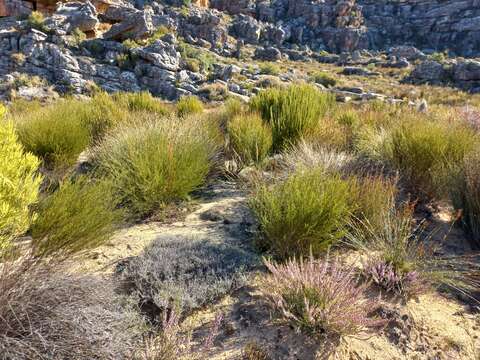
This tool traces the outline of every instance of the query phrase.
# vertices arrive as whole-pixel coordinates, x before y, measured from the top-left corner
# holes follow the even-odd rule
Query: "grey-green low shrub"
[[[251,114],[238,115],[231,120],[228,124],[228,131],[231,147],[234,152],[244,164],[259,163],[267,157],[271,149],[272,143],[272,135],[270,127],[262,121],[259,115],[250,113]]]
[[[251,100],[250,106],[253,111],[259,112],[264,120],[269,123],[272,129],[273,139],[273,147],[274,151],[280,151],[297,142],[300,138],[316,128],[321,118],[334,103],[336,99],[330,94],[322,93],[313,87],[308,85],[293,85],[288,88],[284,89],[273,88],[262,91]]]
[[[205,120],[195,117],[181,120],[175,117],[159,119],[153,119],[147,116],[134,127],[122,127],[108,135],[105,140],[96,150],[94,156],[98,174],[111,179],[113,188],[120,205],[127,207],[131,219],[138,219],[151,214],[171,202],[187,198],[191,192],[203,184],[214,163],[217,150],[217,142],[215,130]]]
[[[124,278],[138,294],[143,304],[154,305],[158,311],[158,318],[165,311],[173,310],[182,317],[207,305],[212,303],[236,288],[244,284],[244,275],[259,264],[259,259],[256,254],[233,244],[221,243],[200,239],[180,237],[176,238],[169,237],[157,240],[140,255],[132,259],[127,265],[123,273]]]

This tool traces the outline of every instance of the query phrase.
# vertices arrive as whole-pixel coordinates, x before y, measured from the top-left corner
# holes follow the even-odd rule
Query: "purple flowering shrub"
[[[335,335],[344,336],[368,332],[384,324],[383,320],[368,317],[380,304],[379,299],[366,297],[366,289],[369,284],[359,284],[355,269],[335,261],[321,260],[316,260],[311,257],[306,261],[290,260],[284,264],[278,264],[264,259],[265,264],[271,273],[262,280],[262,290],[271,307],[277,311],[282,318],[300,329],[309,332],[314,335]]]
[[[415,270],[405,271],[398,270],[391,264],[381,260],[374,260],[364,264],[363,272],[366,277],[388,292],[397,293],[406,296],[413,296],[418,295],[426,290],[427,287],[424,280],[419,272]]]

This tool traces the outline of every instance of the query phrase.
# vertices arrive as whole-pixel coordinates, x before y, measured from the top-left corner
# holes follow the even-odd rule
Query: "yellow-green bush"
[[[400,172],[400,176],[406,181],[411,193],[425,200],[445,196],[445,188],[453,170],[461,164],[465,156],[474,146],[477,141],[476,136],[472,130],[460,124],[449,122],[415,118],[411,120],[405,120],[398,126],[392,129],[381,148],[382,156],[388,163]]]
[[[177,115],[180,117],[184,117],[188,115],[197,114],[201,114],[204,110],[204,106],[202,102],[195,96],[185,96],[187,97],[182,97],[177,103]]]
[[[309,254],[318,255],[344,236],[347,223],[356,206],[352,202],[352,187],[350,181],[344,180],[337,176],[326,175],[322,169],[312,169],[295,173],[285,181],[272,187],[264,185],[259,188],[250,203],[253,211],[260,225],[261,237],[257,243],[261,250],[269,251],[279,258],[284,259],[295,256],[305,256]]]
[[[157,210],[161,210],[165,205],[173,201],[187,198],[189,193],[204,183],[207,175],[211,169],[217,149],[217,141],[216,134],[205,120],[193,117],[180,120],[174,117],[154,121],[146,116],[143,121],[138,123],[135,127],[123,127],[108,135],[105,140],[96,151],[95,158],[98,165],[98,173],[111,178],[113,187],[121,205],[125,206],[129,211],[130,217],[136,219],[146,216]]]
[[[37,172],[40,162],[35,156],[24,152],[23,148],[18,141],[12,125],[0,118],[0,252],[9,245],[10,241],[16,237],[22,234],[29,228],[32,218],[30,210],[30,206],[37,201],[41,179]]]
[[[93,182],[85,177],[80,177],[74,180],[68,180],[62,183],[56,191],[41,201],[38,207],[36,220],[31,227],[32,243],[35,254],[43,257],[52,255],[59,256],[69,256],[99,246],[110,237],[118,224],[122,219],[122,213],[115,208],[115,202],[112,196],[112,187],[110,182],[106,181]]]
[[[272,88],[261,92],[252,99],[250,103],[251,109],[260,113],[263,119],[271,125],[273,137],[273,147],[274,151],[280,151],[291,145],[295,144],[300,138],[315,129],[319,123],[319,121],[334,104],[335,98],[330,94],[322,93],[313,87],[308,85],[293,85],[285,89]]]
[[[27,151],[31,152],[42,159],[46,167],[56,169],[69,167],[75,163],[80,153],[85,150],[90,142],[90,133],[83,120],[83,116],[85,104],[79,101],[71,100],[66,100],[53,105],[44,107],[33,112],[25,112],[19,116],[15,116],[15,125],[21,142]]]
[[[264,123],[260,116],[254,113],[252,114],[238,115],[231,120],[228,124],[228,132],[231,146],[233,151],[241,160],[244,164],[259,163],[264,160],[269,153],[272,145],[272,133],[270,127]]]

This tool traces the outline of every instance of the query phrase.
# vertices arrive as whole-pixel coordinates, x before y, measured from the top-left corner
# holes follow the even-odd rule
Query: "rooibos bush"
[[[293,256],[305,256],[312,252],[315,256],[325,250],[344,235],[347,222],[355,206],[352,202],[351,183],[335,175],[326,175],[322,169],[311,169],[298,172],[289,177],[286,181],[272,186],[261,186],[251,201],[251,206],[260,226],[261,236],[259,240],[259,246],[264,250],[269,250],[278,257],[283,259]]]
[[[4,248],[9,246],[10,242],[16,237],[23,234],[29,227],[32,219],[30,206],[38,201],[39,188],[42,178],[36,173],[41,162],[34,156],[25,152],[19,143],[12,124],[6,122],[0,118],[0,257]]]
[[[269,153],[272,145],[272,137],[271,130],[268,125],[264,124],[261,118],[256,114],[247,114],[234,117],[228,124],[228,132],[231,145],[234,152],[241,160],[244,164],[259,163],[264,160]]]
[[[271,125],[273,136],[273,147],[274,151],[280,151],[295,143],[308,132],[313,130],[318,124],[320,119],[334,103],[334,97],[330,94],[322,93],[313,87],[308,85],[293,85],[286,89],[280,89],[274,88],[263,91],[253,98],[250,103],[251,109],[259,112],[264,120]]]
[[[120,204],[128,209],[131,218],[139,219],[161,209],[170,202],[187,198],[188,194],[203,184],[214,162],[217,150],[216,138],[211,126],[201,119],[197,118],[188,118],[181,121],[177,118],[166,118],[155,121],[147,117],[143,122],[134,127],[123,127],[110,134],[100,146],[96,149],[95,158],[98,173],[111,179],[114,192]]]
[[[85,178],[81,177],[74,180],[68,180],[62,183],[54,193],[46,197],[39,205],[36,220],[31,227],[32,242],[35,254],[43,257],[52,255],[59,256],[67,256],[97,247],[107,240],[112,234],[118,224],[122,219],[122,213],[115,209],[115,203],[112,197],[111,183],[104,181],[93,182]]]

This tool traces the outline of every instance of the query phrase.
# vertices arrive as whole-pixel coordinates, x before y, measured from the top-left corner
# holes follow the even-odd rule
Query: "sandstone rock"
[[[175,46],[171,44],[165,42],[161,40],[157,40],[151,45],[146,47],[140,48],[132,49],[132,54],[141,58],[162,69],[173,71],[177,71],[180,66],[180,54],[176,50]]]
[[[251,16],[239,15],[232,24],[229,30],[232,35],[239,38],[243,39],[246,43],[256,44],[259,42],[261,33],[263,28],[261,24]]]
[[[153,12],[151,9],[147,8],[142,11],[136,11],[126,7],[118,7],[112,6],[106,11],[105,17],[111,20],[120,20],[120,22],[113,25],[103,36],[106,39],[111,39],[121,41],[128,39],[132,39],[136,40],[143,39],[151,35],[154,29],[152,20]]]
[[[281,60],[282,56],[282,55],[279,49],[274,47],[268,47],[264,48],[260,47],[255,50],[255,54],[254,57],[259,60],[270,61],[276,61]]]
[[[436,61],[428,60],[421,63],[415,67],[411,74],[411,77],[416,80],[431,82],[437,82],[441,81],[445,78],[447,73],[442,64]]]
[[[99,23],[96,9],[90,1],[84,2],[76,2],[60,3],[60,4],[51,21],[56,22],[56,26],[63,26],[67,32],[77,29],[83,32],[90,32],[95,31]]]
[[[453,69],[453,74],[454,80],[469,81],[475,80],[480,82],[480,61],[468,60],[466,61],[462,61],[455,65]]]
[[[390,48],[388,52],[388,54],[397,58],[404,58],[411,61],[414,60],[424,60],[428,57],[425,54],[416,48],[412,46],[399,46],[391,48]]]

